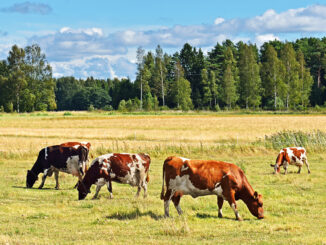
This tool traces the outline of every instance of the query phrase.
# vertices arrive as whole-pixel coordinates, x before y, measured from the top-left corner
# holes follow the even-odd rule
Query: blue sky
[[[38,0],[34,1],[2,0],[0,4],[0,59],[5,59],[12,45],[16,44],[22,47],[37,42],[41,47],[53,69],[53,73],[55,77],[72,75],[78,78],[93,76],[98,78],[129,77],[134,78],[136,70],[135,60],[137,47],[142,46],[146,51],[153,50],[159,43],[164,51],[171,54],[181,49],[183,44],[187,42],[207,52],[218,42],[222,42],[227,38],[235,42],[242,41],[255,43],[259,45],[266,41],[275,39],[291,41],[303,37],[324,37],[326,32],[326,0],[313,1],[301,0],[287,0],[261,1],[255,0],[239,1],[231,0],[227,1],[217,0],[174,0],[156,1],[142,0],[136,1],[118,0]]]

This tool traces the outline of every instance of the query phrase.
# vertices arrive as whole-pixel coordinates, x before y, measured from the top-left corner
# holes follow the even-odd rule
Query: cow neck
[[[277,158],[276,161],[276,163],[278,166],[281,165],[282,161],[283,163],[283,158],[285,153],[283,152],[284,153],[280,153]]]
[[[37,177],[42,171],[43,173],[43,167],[41,162],[37,161],[33,166],[31,170],[30,171]]]
[[[92,173],[95,172],[99,172],[95,170],[95,168],[99,168],[99,164],[98,163],[94,163],[91,167],[87,172],[83,180],[82,181],[82,182],[86,188],[90,189],[91,186],[96,183],[96,182],[98,178],[96,178],[95,174]]]
[[[254,199],[254,191],[253,189],[247,180],[245,176],[244,175],[243,186],[240,191],[239,194],[239,199],[241,199],[249,208],[249,206],[252,202]]]

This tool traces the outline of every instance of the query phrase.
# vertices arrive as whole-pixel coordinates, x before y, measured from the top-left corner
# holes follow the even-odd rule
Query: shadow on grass
[[[222,218],[217,217],[219,216],[213,215],[212,215],[204,213],[197,213],[196,216],[198,218],[204,219],[208,218],[221,219],[236,220],[235,218],[227,217],[223,216]],[[245,221],[247,220],[251,220],[247,218],[242,219]]]
[[[151,211],[142,212],[138,209],[137,209],[133,211],[128,213],[118,213],[107,216],[104,218],[111,219],[124,220],[128,220],[137,219],[138,217],[149,216],[153,219],[155,220],[159,220],[164,218],[164,216],[162,215],[158,215],[154,213]]]
[[[37,190],[41,190],[39,191],[44,190],[53,190],[57,191],[64,190],[73,190],[68,188],[64,189],[60,188],[61,189],[57,190],[55,188],[43,187],[42,189],[36,188],[38,187],[33,188],[32,186],[32,188],[28,188],[25,186],[12,186],[12,188],[22,189]]]

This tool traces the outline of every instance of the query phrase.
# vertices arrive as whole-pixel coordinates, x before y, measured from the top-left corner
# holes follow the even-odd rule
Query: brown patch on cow
[[[292,156],[292,161],[295,162],[296,162],[296,157],[294,156]]]

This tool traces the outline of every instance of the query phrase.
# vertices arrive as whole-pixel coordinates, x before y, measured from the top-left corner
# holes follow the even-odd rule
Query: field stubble
[[[19,244],[91,244],[123,244],[132,242],[136,244],[195,244],[202,243],[250,244],[254,243],[265,244],[320,244],[326,241],[326,215],[324,211],[326,198],[325,168],[326,154],[307,152],[312,172],[309,176],[305,167],[299,176],[291,166],[289,175],[273,175],[269,164],[275,161],[277,151],[255,143],[264,140],[265,136],[284,130],[296,129],[306,133],[315,130],[326,131],[326,117],[320,116],[230,116],[226,117],[204,116],[89,116],[85,113],[80,117],[63,117],[55,113],[37,117],[0,116],[0,223],[5,225],[0,225],[0,243]],[[99,200],[90,200],[95,190],[83,201],[77,201],[77,191],[72,188],[76,181],[72,176],[60,174],[61,191],[54,190],[54,178],[47,178],[44,190],[32,189],[25,189],[26,170],[31,168],[39,150],[45,146],[74,140],[79,141],[90,141],[92,145],[91,155],[95,156],[112,151],[119,152],[149,152],[153,158],[150,173],[149,196],[146,200],[134,198],[136,189],[126,185],[113,184],[114,200],[108,200],[108,193],[105,188],[101,191]],[[190,158],[215,159],[233,162],[243,168],[253,188],[263,194],[266,220],[256,220],[249,212],[243,203],[239,201],[239,212],[244,218],[244,222],[236,222],[231,208],[226,202],[223,208],[224,218],[219,220],[215,196],[211,196],[194,199],[188,196],[182,198],[181,205],[185,213],[179,218],[172,204],[170,207],[172,218],[163,219],[163,203],[159,198],[162,181],[161,170],[164,159],[169,155],[182,155]]]

